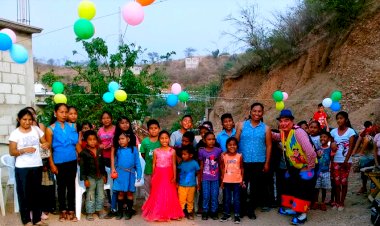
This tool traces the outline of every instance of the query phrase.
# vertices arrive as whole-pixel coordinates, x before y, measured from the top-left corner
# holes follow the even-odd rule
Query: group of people
[[[17,127],[10,135],[9,153],[16,158],[15,172],[21,220],[24,225],[47,225],[48,214],[55,211],[55,188],[57,184],[59,220],[74,222],[78,220],[75,214],[75,179],[79,165],[79,175],[86,188],[86,220],[93,221],[96,213],[100,219],[131,219],[136,213],[133,202],[137,184],[143,179],[145,202],[142,207],[142,217],[149,221],[160,221],[179,220],[185,217],[192,220],[198,213],[203,221],[209,219],[224,221],[232,220],[237,224],[244,215],[251,219],[256,219],[255,209],[260,208],[264,213],[275,206],[280,206],[278,213],[291,216],[291,223],[297,225],[307,222],[307,213],[310,208],[326,210],[326,191],[332,188],[330,204],[339,211],[343,211],[348,185],[348,177],[350,170],[355,147],[356,133],[352,128],[347,113],[342,111],[336,114],[337,129],[329,128],[323,106],[319,106],[318,111],[310,122],[301,122],[295,125],[293,113],[287,109],[281,111],[277,119],[279,128],[273,130],[263,122],[264,106],[260,103],[253,103],[250,109],[249,118],[235,125],[232,115],[228,113],[221,115],[222,131],[214,135],[212,122],[204,121],[198,128],[201,138],[198,142],[193,131],[193,120],[191,115],[184,115],[180,122],[181,128],[171,134],[165,130],[161,131],[159,122],[152,118],[146,123],[149,135],[140,142],[134,133],[129,118],[122,116],[118,118],[115,125],[111,112],[103,112],[101,116],[101,126],[97,131],[89,121],[77,126],[77,109],[63,104],[56,104],[50,125],[46,128],[38,122],[34,109],[29,107],[21,110],[17,116]],[[106,167],[108,167],[113,181],[112,190],[104,194],[104,185],[108,179]],[[376,165],[380,154],[380,134],[373,139],[376,150]],[[104,207],[107,196],[110,207],[108,213]],[[145,161],[144,170],[141,165],[140,155]],[[322,192],[322,198],[319,204],[318,199],[320,188]],[[219,219],[220,206],[223,214]],[[43,191],[44,199],[40,199]]]

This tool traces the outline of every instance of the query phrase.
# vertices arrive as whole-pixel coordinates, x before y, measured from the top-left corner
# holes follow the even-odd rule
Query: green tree
[[[66,84],[64,92],[68,99],[67,104],[78,108],[78,122],[85,120],[98,124],[101,113],[106,110],[112,113],[115,117],[123,115],[131,119],[141,120],[150,113],[148,111],[148,104],[161,92],[161,88],[165,86],[166,82],[166,76],[163,71],[157,68],[152,69],[148,66],[144,67],[139,75],[134,75],[130,69],[134,66],[139,54],[143,52],[140,47],[136,48],[133,44],[129,45],[125,44],[120,45],[116,53],[110,55],[104,40],[100,38],[95,38],[90,41],[82,41],[83,46],[88,55],[88,60],[86,63],[66,62],[66,66],[75,70],[77,74],[71,82]],[[128,95],[126,102],[119,102],[115,100],[109,104],[105,103],[102,99],[103,94],[108,91],[108,85],[110,81],[115,81],[119,83],[121,87],[120,89],[125,90]],[[42,120],[47,124],[53,112],[54,104],[52,98],[46,99],[47,105],[42,116]]]

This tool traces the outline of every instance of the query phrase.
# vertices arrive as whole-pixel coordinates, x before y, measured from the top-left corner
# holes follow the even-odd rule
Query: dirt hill
[[[309,36],[305,42],[304,51],[290,62],[274,69],[268,73],[254,72],[237,77],[231,76],[224,81],[220,97],[216,103],[209,117],[216,124],[216,128],[220,130],[220,116],[226,112],[232,113],[236,122],[244,119],[248,114],[250,105],[254,102],[259,101],[265,105],[265,122],[276,127],[275,119],[279,112],[275,110],[275,103],[272,99],[272,93],[276,90],[286,91],[289,95],[289,99],[285,103],[286,108],[292,109],[297,121],[310,119],[318,105],[324,98],[329,97],[332,91],[339,90],[344,94],[341,101],[342,109],[349,113],[351,122],[356,129],[360,129],[365,120],[375,121],[380,124],[380,7],[373,5],[372,12],[368,12],[345,34],[340,35],[338,39],[333,40],[326,35],[315,33]],[[329,115],[331,116],[330,123],[335,126],[335,114],[328,110]]]

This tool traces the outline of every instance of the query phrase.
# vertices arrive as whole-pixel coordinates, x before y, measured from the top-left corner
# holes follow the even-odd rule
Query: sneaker
[[[296,214],[296,212],[291,209],[287,209],[283,207],[280,207],[278,211],[278,212],[280,215],[291,216]]]
[[[303,218],[304,219],[299,219],[299,215],[298,217],[296,216],[294,216],[291,222],[291,224],[296,225],[304,224],[307,220],[307,217]]]
[[[220,222],[225,222],[229,220],[231,220],[231,216],[227,214],[224,214],[220,220]]]
[[[320,208],[320,210],[325,211],[327,211],[327,208],[325,203],[321,203]]]
[[[339,212],[340,211],[343,211],[344,210],[344,206],[342,205],[341,205],[337,208]]]
[[[206,213],[202,213],[202,220],[208,220],[208,214]]]
[[[86,220],[90,221],[94,221],[94,217],[92,213],[91,214],[87,214],[86,216]]]
[[[235,216],[234,219],[234,223],[236,224],[240,224],[240,217],[239,216]]]
[[[218,214],[216,211],[215,213],[211,213],[211,219],[214,220],[218,220],[219,219]]]
[[[104,218],[105,219],[111,219],[116,216],[116,212],[115,212],[111,210]]]
[[[338,204],[334,204],[332,207],[333,210],[337,210],[339,206]]]

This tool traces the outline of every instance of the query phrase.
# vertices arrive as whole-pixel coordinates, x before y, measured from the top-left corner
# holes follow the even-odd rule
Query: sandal
[[[69,211],[69,220],[73,222],[77,222],[78,220],[78,218],[76,216],[74,211]]]
[[[66,220],[67,219],[67,215],[65,209],[63,212],[62,210],[59,217],[59,221],[62,222]]]
[[[40,221],[36,223],[33,225],[44,226],[48,226],[49,224],[43,221]]]

